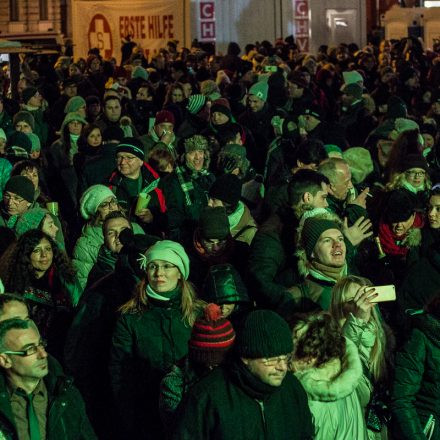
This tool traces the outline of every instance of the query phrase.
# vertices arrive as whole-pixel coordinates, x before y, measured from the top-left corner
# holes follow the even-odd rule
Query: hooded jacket
[[[351,340],[346,340],[346,353],[342,362],[338,359],[334,359],[327,362],[319,368],[312,368],[296,372],[295,374],[307,393],[310,410],[313,416],[315,427],[315,440],[324,440],[328,439],[339,440],[351,439],[362,440],[367,440],[367,432],[363,413],[356,390],[362,375],[362,367],[357,348]]]

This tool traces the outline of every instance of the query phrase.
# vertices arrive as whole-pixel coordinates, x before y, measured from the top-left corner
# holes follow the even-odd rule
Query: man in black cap
[[[224,207],[229,221],[230,232],[234,240],[241,241],[250,245],[254,237],[257,230],[257,226],[255,221],[250,212],[249,208],[240,200],[241,196],[242,183],[236,175],[232,174],[224,174],[217,179],[210,188],[208,206],[213,207]]]
[[[234,355],[230,362],[219,367],[191,388],[186,399],[181,406],[173,440],[230,440],[250,438],[287,439],[311,439],[315,433],[305,391],[289,369],[290,365],[290,357],[293,350],[292,334],[286,322],[274,312],[266,310],[259,310],[250,313],[243,321],[241,328],[237,330]]]
[[[139,139],[126,137],[118,145],[116,149],[116,169],[109,178],[108,185],[115,194],[120,206],[141,220],[142,226],[150,231],[159,234],[163,229],[163,215],[166,211],[165,198],[162,191],[158,186],[159,182],[159,175],[148,164],[143,162],[144,154],[143,144]],[[143,202],[138,203],[140,198],[144,198]]]
[[[34,204],[35,189],[31,180],[26,177],[20,175],[11,177],[6,184],[3,195],[3,200],[1,206],[0,226],[5,226],[13,228],[19,216],[27,211]]]
[[[64,109],[69,99],[77,95],[77,79],[70,77],[68,77],[61,82],[61,89],[62,89],[60,97],[57,99],[51,107],[50,116],[51,121],[51,125],[57,129],[61,127],[65,114]]]
[[[230,225],[225,208],[221,206],[215,207],[207,207],[202,210],[198,224],[193,236],[193,246],[188,251],[191,262],[191,272],[190,279],[197,285],[201,285],[207,274],[210,267],[214,265],[228,263],[232,264],[243,277],[245,270],[249,253],[249,248],[248,244],[242,241],[233,240],[230,230]]]
[[[40,138],[41,144],[43,148],[47,146],[47,144],[49,133],[49,126],[46,120],[45,111],[45,107],[47,107],[47,102],[45,101],[37,88],[33,86],[31,86],[24,89],[22,93],[23,109],[31,113],[34,119],[35,123],[35,127],[33,131]]]

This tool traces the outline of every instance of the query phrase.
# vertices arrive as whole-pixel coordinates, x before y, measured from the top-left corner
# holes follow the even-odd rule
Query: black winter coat
[[[259,401],[248,393],[237,378],[232,366],[220,366],[192,387],[180,408],[180,412],[173,440],[299,440],[312,439],[314,431],[306,394],[298,380],[289,371],[279,389]]]
[[[46,440],[92,440],[97,439],[94,433],[86,414],[83,400],[80,394],[73,384],[71,379],[65,376],[62,371],[61,367],[54,358],[49,357],[49,373],[44,379],[48,394],[47,431],[46,436]],[[0,437],[9,440],[18,440],[14,418],[7,389],[5,376],[1,373],[0,378]]]
[[[429,314],[417,316],[415,326],[410,338],[401,352],[397,354],[396,359],[395,378],[392,391],[392,408],[394,420],[397,429],[396,438],[403,440],[426,440],[423,430],[430,415],[434,416],[436,426],[431,440],[440,440],[440,430],[439,426],[440,414],[440,321]]]
[[[162,427],[160,422],[158,405],[160,381],[176,362],[188,354],[188,342],[191,332],[191,327],[184,322],[182,318],[180,299],[171,300],[166,302],[149,299],[149,305],[147,310],[142,313],[123,314],[118,321],[114,332],[110,364],[110,374],[112,390],[118,409],[123,434],[121,438],[134,439],[155,439],[164,438]]]

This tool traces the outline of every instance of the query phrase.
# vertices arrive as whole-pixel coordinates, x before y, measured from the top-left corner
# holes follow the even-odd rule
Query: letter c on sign
[[[201,17],[199,18],[206,19],[212,19],[214,16],[214,3],[212,2],[204,2],[200,4],[201,13]]]
[[[307,16],[308,14],[308,6],[306,1],[297,1],[296,4],[296,11],[298,16]]]

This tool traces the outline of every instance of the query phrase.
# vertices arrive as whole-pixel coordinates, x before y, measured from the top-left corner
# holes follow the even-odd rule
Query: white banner
[[[152,56],[161,48],[165,47],[168,40],[175,39],[184,45],[184,0],[130,0],[108,1],[90,1],[72,0],[72,26],[75,58],[80,57],[86,58],[88,50],[94,47],[98,47],[102,56],[106,59],[114,56],[120,63],[122,40],[128,35],[132,35],[132,41],[141,46],[147,58]]]

